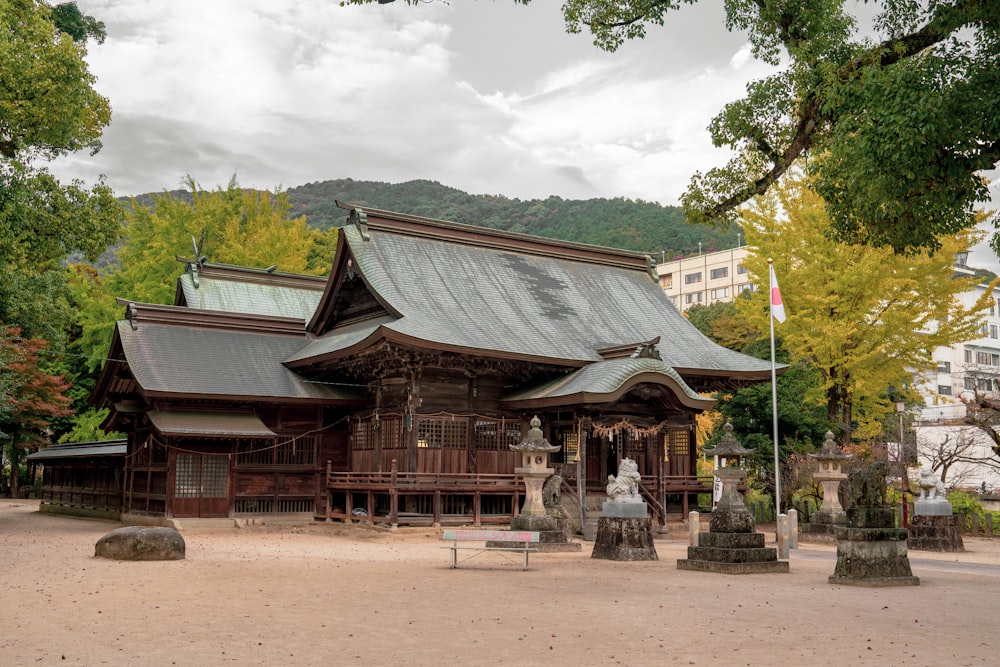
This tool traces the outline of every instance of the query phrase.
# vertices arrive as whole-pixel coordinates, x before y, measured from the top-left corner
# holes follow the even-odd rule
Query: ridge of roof
[[[197,271],[199,277],[240,282],[265,284],[293,288],[319,291],[323,290],[327,280],[326,276],[319,276],[287,272],[226,264],[214,264],[205,262]],[[192,267],[189,263],[183,275],[192,273]]]
[[[117,298],[117,303],[126,306],[125,319],[133,329],[137,329],[143,322],[193,327],[244,331],[252,333],[263,333],[305,336],[305,319],[199,309],[182,306],[151,304]]]
[[[650,256],[640,252],[547,238],[395,212],[346,203],[336,200],[337,207],[350,211],[349,222],[360,228],[363,239],[368,240],[368,229],[425,238],[555,258],[569,259],[643,271],[654,281],[658,281],[654,259]]]

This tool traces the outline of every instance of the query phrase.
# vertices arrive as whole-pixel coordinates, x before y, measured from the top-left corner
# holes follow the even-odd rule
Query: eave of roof
[[[151,410],[147,414],[154,428],[163,435],[168,436],[258,438],[270,438],[276,435],[253,413],[225,413],[185,411],[173,411]]]
[[[591,364],[579,370],[536,387],[516,391],[501,399],[501,405],[508,409],[525,409],[577,404],[598,404],[615,402],[639,384],[654,384],[667,388],[683,406],[698,410],[711,409],[716,400],[701,396],[692,390],[676,372],[660,360],[645,358],[617,358]]]
[[[110,440],[108,441],[101,441],[77,443],[69,443],[53,445],[28,455],[26,460],[34,462],[44,462],[62,459],[120,457],[125,455],[127,450],[127,440]]]

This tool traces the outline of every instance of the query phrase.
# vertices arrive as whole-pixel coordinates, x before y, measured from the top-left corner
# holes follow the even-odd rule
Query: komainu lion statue
[[[609,499],[614,500],[623,496],[639,496],[639,483],[641,478],[638,469],[637,463],[633,460],[629,458],[623,458],[619,465],[618,476],[609,475],[606,490]]]
[[[921,489],[919,500],[946,500],[944,484],[934,471],[928,468],[921,468],[919,486]]]

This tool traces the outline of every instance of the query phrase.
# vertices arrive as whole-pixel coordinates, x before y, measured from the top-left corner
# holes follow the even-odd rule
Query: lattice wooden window
[[[356,451],[363,450],[373,450],[375,447],[375,433],[373,421],[370,417],[363,420],[352,420],[350,423],[350,438],[352,450]]]
[[[508,450],[512,444],[518,444],[521,439],[521,420],[508,419],[486,420],[481,419],[475,421],[474,426],[475,445],[477,450]]]
[[[468,422],[465,418],[439,417],[421,417],[417,419],[418,439],[418,447],[425,448],[440,448],[463,449],[468,446]]]
[[[666,456],[689,455],[689,434],[687,430],[669,430],[664,433],[664,450]]]
[[[646,437],[637,435],[633,431],[626,429],[621,432],[621,438],[624,448],[625,455],[634,454],[644,454],[646,450]]]
[[[228,457],[221,456],[179,453],[177,457],[175,476],[175,496],[187,498],[224,498],[228,496],[228,478],[229,466]]]

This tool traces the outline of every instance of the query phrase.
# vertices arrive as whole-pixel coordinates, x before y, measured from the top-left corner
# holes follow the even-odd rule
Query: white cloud
[[[435,3],[417,8],[391,5],[342,8],[334,2],[293,2],[289,0],[231,0],[158,2],[151,0],[81,0],[80,8],[107,22],[109,37],[103,46],[91,45],[89,59],[101,92],[111,99],[114,115],[99,156],[73,156],[57,164],[57,174],[93,180],[101,172],[121,195],[178,187],[187,173],[207,187],[225,183],[235,172],[244,186],[269,187],[344,177],[390,181],[429,178],[472,192],[500,193],[523,198],[555,194],[566,197],[625,196],[674,203],[692,173],[723,162],[727,156],[712,148],[705,127],[723,103],[741,95],[746,79],[762,69],[739,54],[740,39],[725,35],[708,39],[692,29],[709,11],[693,9],[669,35],[655,32],[615,54],[600,53],[579,36],[565,36],[555,7],[480,5],[456,7]],[[531,40],[493,39],[497,35],[532,34]],[[479,45],[469,30],[491,35]]]

